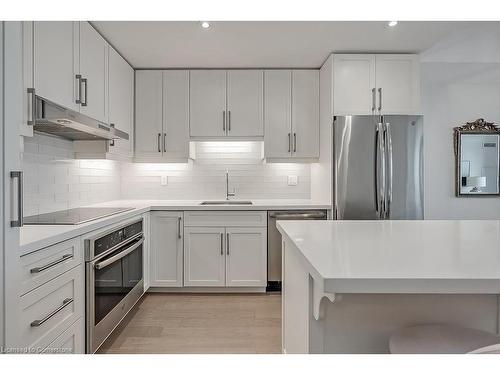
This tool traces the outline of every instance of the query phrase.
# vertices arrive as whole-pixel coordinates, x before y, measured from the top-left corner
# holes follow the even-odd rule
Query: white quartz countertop
[[[325,292],[337,293],[500,293],[500,221],[444,220],[416,221],[278,221],[277,226],[284,238],[292,242],[298,250],[304,265],[315,279],[324,282]]]
[[[142,214],[149,211],[162,210],[178,210],[182,211],[199,210],[211,211],[226,210],[236,210],[240,211],[261,210],[330,209],[332,205],[308,200],[284,200],[279,199],[269,200],[257,200],[249,199],[254,204],[250,205],[199,205],[203,200],[118,200],[96,204],[92,206],[123,207],[133,207],[134,209],[129,211],[110,216],[100,219],[78,225],[26,225],[20,228],[20,241],[21,255],[23,255],[68,239],[76,237],[86,233],[94,231],[116,223]]]

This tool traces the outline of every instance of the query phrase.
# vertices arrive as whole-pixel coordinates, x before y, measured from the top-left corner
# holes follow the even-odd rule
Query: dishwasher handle
[[[282,213],[270,214],[270,218],[281,220],[291,220],[312,219],[326,219],[327,216],[326,213],[314,212],[316,213]]]

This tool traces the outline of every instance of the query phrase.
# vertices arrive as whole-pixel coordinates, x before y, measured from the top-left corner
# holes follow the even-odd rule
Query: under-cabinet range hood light
[[[105,124],[78,112],[68,109],[43,98],[36,96],[35,119],[33,129],[39,132],[55,135],[72,140],[107,140],[120,139],[129,140],[129,134],[114,128],[112,125]]]

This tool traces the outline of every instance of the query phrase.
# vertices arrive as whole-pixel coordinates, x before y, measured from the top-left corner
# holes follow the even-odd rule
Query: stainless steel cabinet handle
[[[230,253],[229,237],[229,233],[226,233],[226,248],[227,250],[226,254],[229,255]]]
[[[288,153],[292,152],[291,151],[291,133],[288,133]]]
[[[62,256],[62,258],[56,260],[43,266],[30,269],[30,273],[39,273],[57,265],[71,258],[73,258],[73,254],[66,254]]]
[[[182,236],[181,235],[181,220],[182,220],[180,216],[178,219],[178,237],[180,240]]]
[[[378,110],[381,111],[382,107],[382,88],[378,88],[379,98],[379,105]]]
[[[18,220],[11,220],[11,227],[22,227],[24,223],[23,222],[23,171],[11,171],[10,174],[11,179],[18,179],[17,190],[17,210]]]
[[[161,133],[158,133],[157,145],[158,147],[158,152],[162,152],[161,147]]]
[[[36,327],[40,326],[59,312],[69,305],[74,302],[73,298],[66,298],[65,300],[64,298],[62,305],[47,315],[47,316],[40,320],[34,320],[31,324],[32,327]]]
[[[294,154],[297,150],[297,137],[296,133],[293,133],[294,139],[294,143],[293,150]]]
[[[374,88],[372,88],[372,112],[375,111],[376,105],[376,89]]]
[[[222,121],[223,123],[223,131],[225,135],[226,131],[226,112],[227,111],[223,110],[223,117],[222,115],[223,119]]]
[[[223,252],[223,233],[220,233],[220,253],[221,255],[225,254]]]
[[[113,139],[109,141],[109,145],[111,146],[115,146],[115,139]],[[115,128],[115,124],[114,123],[110,123],[110,128],[114,128],[113,129]]]
[[[141,239],[125,250],[115,255],[100,262],[95,264],[94,267],[97,271],[98,270],[102,269],[112,264],[128,255],[144,243],[144,238],[141,238]]]
[[[85,85],[84,95],[85,101],[83,102],[82,100],[81,105],[83,106],[87,106],[88,102],[87,100],[88,96],[88,83],[86,78],[82,78],[81,81],[81,83]]]
[[[78,82],[78,88],[77,93],[78,91],[78,96],[75,101],[77,105],[78,104],[81,104],[82,92],[82,80],[81,82],[82,76],[79,74],[76,75],[76,79]]]
[[[163,150],[166,154],[167,149],[166,151],[166,133],[163,133]]]
[[[31,118],[27,120],[27,125],[31,125],[34,126],[36,122],[36,92],[34,88],[29,88],[27,89],[28,97],[28,103],[29,101],[31,106],[31,110],[30,112]],[[29,98],[30,96],[31,94],[31,98]]]
[[[228,114],[228,126],[227,124],[228,132],[232,131],[231,130],[231,112],[229,109]]]

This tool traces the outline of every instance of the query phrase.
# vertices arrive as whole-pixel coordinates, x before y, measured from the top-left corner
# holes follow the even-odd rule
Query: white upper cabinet
[[[319,70],[292,70],[292,130],[293,134],[292,145],[292,156],[299,158],[319,158]]]
[[[163,158],[168,161],[186,161],[189,155],[189,71],[183,70],[166,70],[163,73]]]
[[[34,21],[22,21],[22,52],[23,74],[22,73],[23,81],[23,94],[25,99],[23,101],[23,112],[22,121],[20,125],[20,135],[29,137],[33,136],[33,129],[34,105],[33,107],[35,91],[33,91],[34,87],[34,75],[33,52],[33,29]]]
[[[376,77],[378,100],[378,106],[381,113],[390,114],[416,114],[420,112],[420,68],[418,55],[396,54],[383,55],[376,55]]]
[[[154,287],[182,287],[183,283],[183,212],[165,212],[159,211],[151,213],[150,269],[150,285]]]
[[[97,31],[87,22],[80,22],[80,74],[82,77],[82,90],[81,107],[80,112],[95,119],[106,123],[108,122],[107,99],[108,47],[107,43]]]
[[[116,140],[112,142],[109,148],[109,152],[121,154],[125,156],[131,157],[133,153],[133,129],[134,71],[130,65],[111,47],[109,47],[109,123],[116,128],[129,134],[129,140]]]
[[[135,161],[186,162],[189,156],[189,71],[184,70],[152,71],[136,71],[136,113],[135,136]]]
[[[33,36],[34,86],[37,95],[70,109],[79,111],[79,105],[77,102],[77,80],[76,75],[79,71],[79,31],[78,22],[58,22],[36,21],[33,26]]]
[[[263,70],[227,70],[227,136],[232,137],[262,137],[264,134],[263,117]]]
[[[135,158],[162,158],[162,135],[163,131],[162,124],[162,89],[163,85],[162,80],[162,72],[158,70],[150,71],[140,71],[135,72],[136,79],[135,86],[136,93],[135,150]]]
[[[334,56],[334,114],[339,115],[402,114],[415,114],[420,112],[420,80],[418,55],[408,54],[340,54]]]
[[[306,161],[311,161],[319,158],[319,70],[266,70],[265,75],[265,112],[264,116],[265,132],[264,142],[265,156],[269,161],[295,161],[299,159]]]
[[[227,120],[226,107],[226,70],[192,70],[190,73],[190,137],[221,137],[226,135],[226,124]]]
[[[372,114],[375,110],[375,100],[374,102],[376,88],[375,79],[375,55],[351,54],[345,55],[334,55],[334,71],[333,75],[334,85],[334,106],[335,114],[340,115],[355,115]]]
[[[291,70],[265,70],[265,83],[264,87],[265,109],[264,116],[265,130],[264,145],[266,158],[286,158],[291,156]]]

